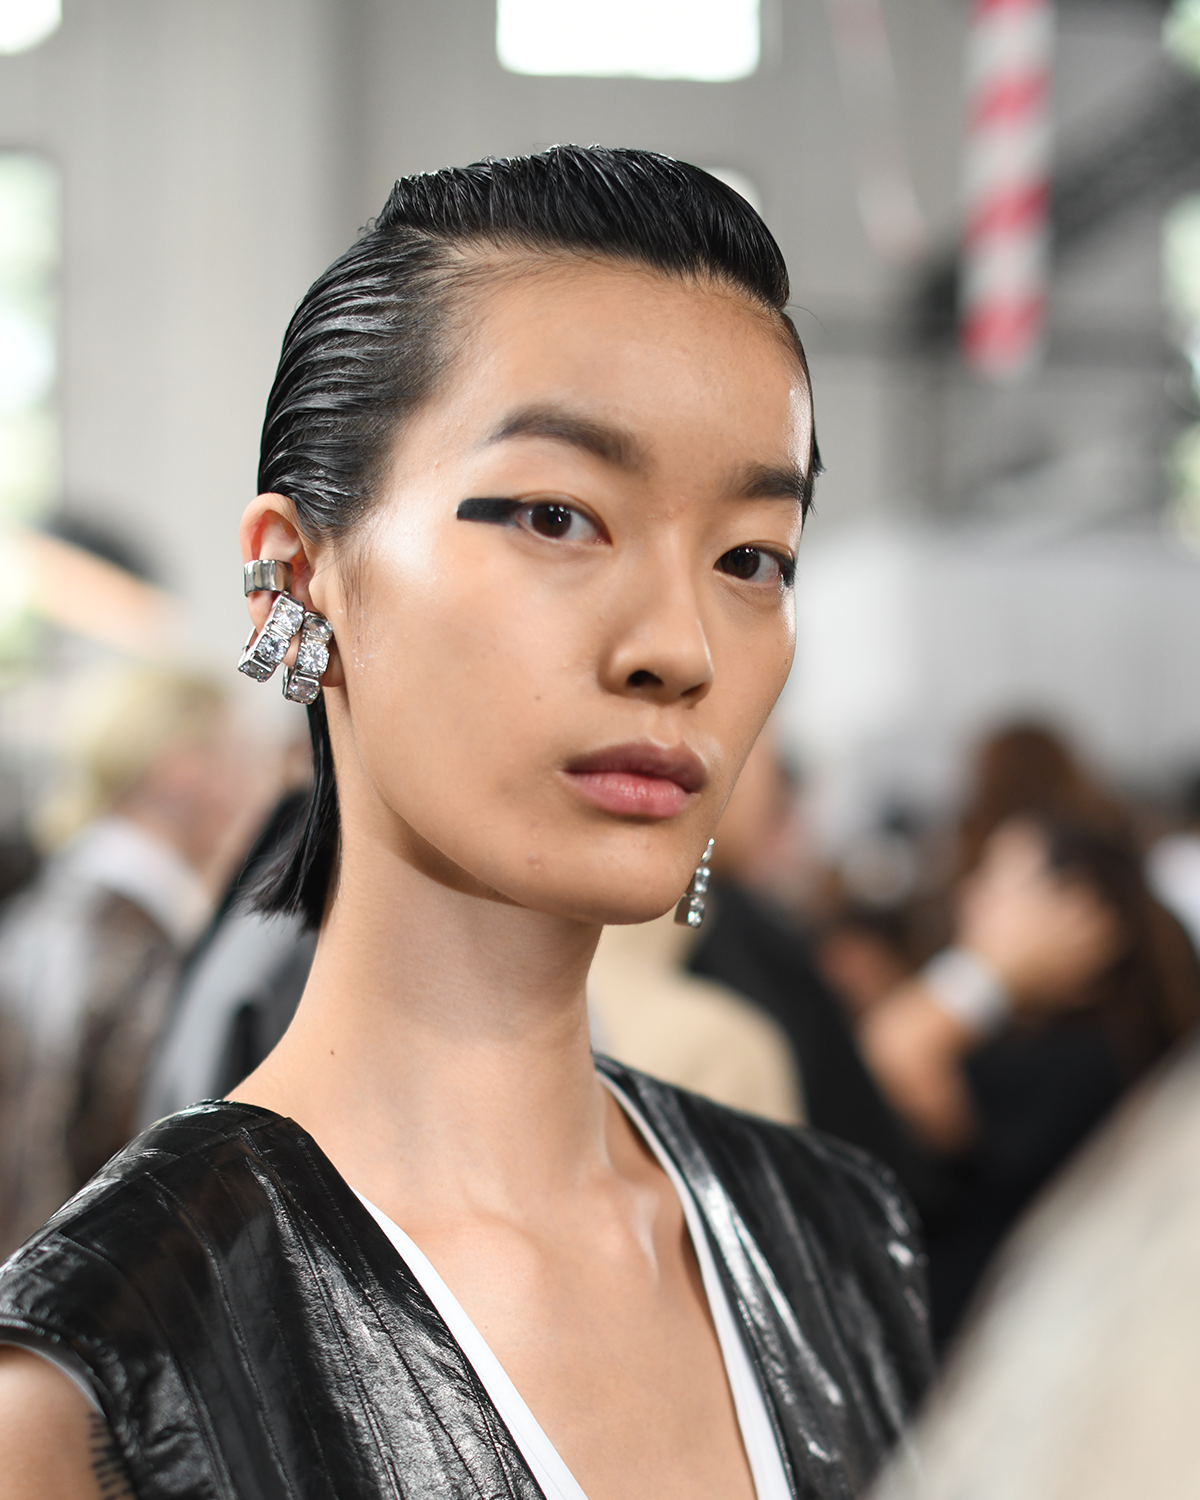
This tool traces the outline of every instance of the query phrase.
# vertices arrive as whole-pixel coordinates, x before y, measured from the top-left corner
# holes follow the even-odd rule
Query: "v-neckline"
[[[664,1170],[680,1202],[699,1267],[710,1314],[713,1321],[757,1500],[791,1500],[792,1493],[762,1390],[716,1265],[699,1207],[688,1184],[636,1105],[618,1084],[601,1072],[598,1076]],[[381,1229],[423,1289],[479,1379],[548,1500],[588,1500],[585,1493],[474,1322],[422,1250],[401,1227],[356,1189],[352,1190]]]

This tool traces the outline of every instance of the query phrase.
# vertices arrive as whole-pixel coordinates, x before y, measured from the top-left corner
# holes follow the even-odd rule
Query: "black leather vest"
[[[250,1106],[213,1102],[163,1120],[121,1153],[0,1270],[0,1341],[55,1347],[91,1382],[118,1441],[139,1500],[377,1500],[381,1497],[535,1500],[542,1494],[505,1426],[446,1326],[383,1233],[308,1135],[290,1120]],[[599,1065],[638,1105],[695,1194],[771,1413],[796,1497],[857,1496],[900,1431],[929,1374],[923,1276],[910,1212],[888,1176],[861,1154],[829,1139],[741,1115],[600,1059]]]

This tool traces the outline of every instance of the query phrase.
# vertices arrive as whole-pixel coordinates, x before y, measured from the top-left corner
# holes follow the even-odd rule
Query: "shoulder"
[[[129,1325],[136,1320],[135,1304],[167,1279],[186,1280],[191,1262],[213,1257],[220,1241],[241,1233],[271,1209],[266,1183],[271,1155],[286,1147],[296,1127],[269,1112],[235,1104],[213,1103],[197,1106],[157,1123],[114,1157],[0,1268],[0,1332],[6,1340],[30,1344],[49,1341],[74,1354],[88,1375],[96,1374],[86,1350],[102,1342],[107,1324],[119,1318]]]
[[[373,1270],[354,1258],[356,1240],[371,1233],[371,1221],[311,1140],[292,1121],[250,1106],[214,1102],[162,1120],[120,1153],[0,1268],[0,1342],[44,1353],[98,1401],[141,1495],[176,1494],[171,1485],[157,1487],[155,1454],[171,1453],[171,1474],[209,1475],[213,1467],[213,1421],[237,1428],[253,1452],[282,1418],[270,1403],[292,1388],[285,1382],[276,1391],[264,1373],[275,1368],[290,1338],[304,1351],[312,1337],[305,1315],[320,1298],[313,1287],[332,1286],[353,1302],[354,1275]]]

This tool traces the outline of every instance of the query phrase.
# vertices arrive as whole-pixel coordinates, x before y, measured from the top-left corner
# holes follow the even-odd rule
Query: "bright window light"
[[[1173,0],[1163,23],[1163,38],[1166,49],[1179,63],[1195,72],[1200,72],[1200,0]]]
[[[0,54],[13,54],[30,50],[48,38],[61,24],[61,0],[0,0]]]
[[[27,152],[0,153],[0,523],[33,520],[55,500],[58,483],[58,432],[55,405],[56,363],[56,290],[59,253],[59,186],[57,170],[45,159]]]
[[[759,0],[497,0],[497,55],[502,66],[511,72],[532,75],[631,77],[722,82],[748,77],[757,68],[760,55]]]

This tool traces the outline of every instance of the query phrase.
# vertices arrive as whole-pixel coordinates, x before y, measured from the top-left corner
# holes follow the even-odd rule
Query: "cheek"
[[[714,681],[710,707],[715,719],[718,714],[722,723],[714,726],[739,768],[761,731],[787,681],[793,662],[795,646],[794,613],[789,605],[784,613],[748,632],[739,623],[714,650]]]
[[[359,752],[371,778],[393,808],[426,835],[425,823],[452,813],[456,823],[471,822],[462,816],[471,806],[489,820],[523,783],[539,779],[575,673],[561,631],[540,612],[522,608],[504,579],[486,568],[436,573],[426,568],[393,570],[370,585],[371,615],[363,619],[355,637],[347,680]]]

